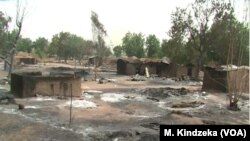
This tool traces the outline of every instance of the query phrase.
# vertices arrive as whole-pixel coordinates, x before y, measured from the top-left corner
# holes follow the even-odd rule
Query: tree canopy
[[[102,57],[109,56],[111,53],[110,49],[106,46],[105,42],[104,37],[107,36],[107,31],[105,29],[103,24],[99,21],[98,14],[93,11],[91,13],[92,30],[93,38],[93,42],[94,42],[96,47],[95,48],[96,55]]]
[[[172,26],[169,32],[170,40],[165,40],[162,44],[162,50],[170,57],[173,62],[182,63],[190,63],[194,64],[200,68],[205,64],[211,61],[215,61],[219,64],[226,64],[227,56],[229,48],[229,44],[233,37],[233,50],[232,48],[233,55],[232,64],[240,65],[239,58],[245,65],[248,60],[248,52],[247,41],[249,37],[249,33],[245,25],[237,21],[234,14],[234,10],[230,4],[223,1],[215,0],[194,0],[196,1],[186,8],[177,8],[173,14],[171,18]]]
[[[122,41],[122,45],[126,54],[128,55],[126,56],[132,57],[130,56],[135,56],[139,58],[143,57],[145,56],[144,51],[144,40],[145,40],[142,33],[137,33],[139,34],[133,33],[127,32],[129,33],[126,33],[125,37],[123,37]]]
[[[122,46],[118,46],[120,45],[116,46],[113,48],[114,55],[117,57],[120,57],[122,54],[123,49]]]
[[[8,39],[8,27],[11,20],[11,18],[7,16],[1,11],[0,12],[0,51],[1,55],[4,54],[6,54],[7,50],[7,47],[5,47],[9,44]]]
[[[157,58],[159,55],[160,46],[160,42],[155,35],[149,35],[146,39],[146,47],[147,57],[152,58]]]
[[[249,61],[249,28],[235,18],[234,10],[231,4],[224,1],[216,0],[196,0],[185,8],[178,8],[171,14],[171,27],[168,32],[169,38],[161,41],[152,33],[145,38],[143,33],[139,33],[127,32],[122,39],[122,44],[114,47],[113,51],[115,56],[119,57],[125,52],[127,56],[146,57],[153,58],[166,56],[170,58],[172,62],[180,64],[193,64],[201,68],[204,64],[208,64],[210,62],[215,62],[219,65],[222,64],[231,63],[237,65],[248,65]],[[51,56],[55,56],[66,61],[70,58],[80,60],[85,57],[95,55],[102,57],[108,56],[112,53],[105,43],[105,37],[107,36],[107,32],[96,13],[92,11],[90,20],[92,24],[93,41],[87,40],[68,32],[62,32],[55,34],[50,42],[45,38],[41,37],[33,41],[28,38],[23,38],[20,34],[24,12],[20,12],[16,20],[16,29],[9,31],[8,26],[12,19],[0,11],[0,52],[2,56],[8,54],[14,48],[18,51],[32,52],[41,57]],[[228,60],[228,56],[230,53],[230,60]]]

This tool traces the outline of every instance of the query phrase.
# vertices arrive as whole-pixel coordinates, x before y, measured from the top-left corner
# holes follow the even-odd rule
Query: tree
[[[135,33],[131,33],[129,32],[125,34],[125,37],[123,37],[122,42],[123,49],[124,49],[126,54],[128,55],[126,56],[132,57],[130,56],[135,56],[140,58],[145,56],[144,53],[144,38],[142,34],[142,33],[137,34]]]
[[[91,13],[92,30],[93,37],[93,41],[96,45],[96,55],[102,57],[104,57],[106,54],[107,50],[105,44],[104,37],[107,36],[107,33],[105,29],[104,30],[104,26],[99,20],[97,13],[96,14],[93,10]]]
[[[13,47],[12,41],[14,40],[17,33],[17,30],[13,30],[11,31],[7,31],[4,33],[2,33],[3,37],[2,35],[2,41],[3,39],[2,45],[3,45],[1,49],[2,53],[5,57],[7,62],[10,63],[8,59],[10,58],[9,56],[11,51]]]
[[[211,22],[226,15],[232,11],[230,4],[223,3],[217,0],[195,0],[195,2],[191,5],[190,9],[186,8],[187,9],[177,8],[175,12],[174,14],[173,12],[172,19],[172,26],[170,32],[173,35],[177,33],[181,35],[178,36],[183,37],[183,40],[183,41],[188,40],[193,46],[193,47],[198,54],[197,59],[196,57],[196,62],[198,69],[199,70],[200,70],[204,63],[204,59],[205,59],[209,44],[209,40],[207,35],[210,28]],[[197,75],[196,73],[197,77],[198,79],[198,73]]]
[[[57,55],[59,58],[58,54],[58,50],[61,43],[61,38],[60,40],[61,36],[59,36],[63,33],[61,31],[61,33],[53,35],[52,40],[51,38],[51,43],[49,44],[48,51],[48,55],[51,56]]]
[[[146,39],[146,43],[147,57],[152,58],[157,58],[159,56],[160,46],[160,42],[155,35],[149,35]]]
[[[46,38],[41,37],[37,39],[36,38],[36,42],[35,40],[32,46],[34,48],[35,52],[35,54],[36,54],[41,58],[46,57],[46,55],[48,51],[49,42],[48,41]]]
[[[208,55],[208,60],[211,61],[215,61],[220,65],[228,64],[227,63],[228,55],[229,51],[230,41],[233,37],[234,42],[233,43],[231,62],[229,63],[236,65],[248,65],[249,61],[249,50],[248,46],[249,38],[249,31],[247,27],[242,23],[238,22],[234,16],[232,14],[229,18],[229,14],[228,16],[214,22],[211,28],[211,30],[209,34],[210,38],[210,43]],[[233,36],[230,36],[229,32],[233,32]],[[230,18],[232,18],[230,22],[229,23]]]
[[[0,13],[0,52],[2,56],[3,54],[2,58],[5,58],[7,48],[6,46],[8,43],[8,27],[11,20],[11,18],[5,15],[4,14],[1,10]]]
[[[101,36],[99,36],[98,39],[98,44],[96,44],[95,48],[96,46],[96,55],[102,57],[106,57],[112,54],[109,48],[107,46],[106,48],[105,42]]]
[[[223,54],[223,56],[218,56],[227,66],[227,85],[225,86],[228,92],[229,100],[229,104],[228,108],[231,110],[241,110],[238,106],[238,102],[240,98],[243,93],[242,86],[246,82],[242,82],[242,79],[244,79],[248,77],[246,74],[242,73],[243,69],[235,69],[234,72],[235,72],[233,76],[229,76],[232,69],[231,65],[234,64],[238,66],[245,64],[249,65],[249,39],[249,30],[244,24],[237,21],[232,10],[231,12],[226,15],[222,17],[217,19],[212,28],[211,31],[213,31],[211,36],[216,35],[217,31],[217,30],[221,30],[220,35],[221,33],[221,37],[213,39],[214,42],[211,47],[213,49],[217,52],[215,52],[216,55],[219,48],[219,51],[222,47],[226,53],[227,54]],[[222,42],[224,46],[220,47],[218,43],[221,43],[218,41]],[[232,81],[236,81],[233,84]]]
[[[79,61],[80,64],[81,62],[81,61],[86,53],[85,54],[86,45],[86,41],[82,38],[78,36],[74,35],[71,35],[69,39],[69,45],[68,45],[71,49],[72,50],[71,53],[71,57],[72,57]]]
[[[108,35],[107,34],[106,30],[104,29],[104,25],[99,21],[97,13],[96,14],[93,10],[91,13],[91,14],[92,29],[93,41],[96,45],[96,55],[102,58],[103,57],[108,55],[110,50],[108,49],[106,49],[105,45],[104,36]],[[95,73],[94,78],[95,81],[97,77],[97,64],[100,64],[100,62],[96,62],[99,60],[95,60],[94,63],[95,68],[94,69]]]
[[[9,66],[10,64],[8,75],[9,78],[10,76],[11,75],[13,66],[14,58],[16,50],[17,41],[19,40],[22,28],[22,26],[25,14],[25,10],[26,10],[24,6],[22,10],[21,8],[22,8],[20,3],[19,0],[17,0],[17,6],[16,21],[17,32],[15,37],[13,41],[12,39],[11,45],[12,43],[12,48],[10,52],[10,59]]]
[[[120,45],[116,46],[113,48],[114,55],[117,57],[120,57],[122,53],[122,49],[123,51],[122,46],[118,46]]]
[[[22,51],[30,53],[32,49],[32,40],[29,38],[20,38],[17,43],[17,51]]]
[[[9,24],[9,23],[11,20],[11,18],[7,16],[1,11],[0,12],[0,34],[1,34],[7,31]]]
[[[90,40],[86,40],[84,46],[84,53],[83,51],[84,54],[83,55],[88,57],[89,56],[95,55],[94,54],[95,45],[94,42]]]
[[[171,59],[171,62],[179,64],[187,64],[191,62],[190,58],[189,60],[188,57],[193,55],[193,53],[189,51],[193,49],[192,48],[188,48],[185,44],[179,41],[178,40],[177,38],[173,38],[168,40],[163,40],[161,47],[161,57],[166,56]]]
[[[87,41],[80,37],[76,35],[72,34],[68,32],[60,32],[60,33],[53,36],[52,41],[50,45],[48,51],[49,49],[50,54],[54,54],[55,53],[59,58],[60,59],[64,59],[65,64],[69,58],[73,58],[79,61],[79,63],[81,62],[82,58],[86,55],[91,55],[93,52],[94,45],[92,41]]]
[[[50,49],[51,47],[50,51],[56,51],[57,57],[58,55],[59,60],[62,59],[64,59],[65,64],[66,63],[68,58],[69,58],[71,53],[70,54],[71,50],[68,46],[68,42],[67,41],[70,36],[70,33],[68,32],[61,32],[58,34],[53,35],[51,44],[50,45]]]
[[[57,47],[55,47],[53,43],[55,42],[52,41],[49,45],[48,48],[48,52],[47,53],[48,57],[56,56],[57,54]],[[53,40],[53,38],[51,39]]]

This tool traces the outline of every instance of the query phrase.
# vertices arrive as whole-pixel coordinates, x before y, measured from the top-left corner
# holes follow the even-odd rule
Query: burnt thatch
[[[205,67],[204,73],[203,84],[202,89],[208,91],[214,91],[227,92],[231,91],[238,92],[244,92],[249,93],[249,67],[232,67],[228,68],[224,67],[215,68],[211,67]]]
[[[71,85],[72,87],[72,95],[75,96],[80,96],[81,92],[81,79],[80,77],[76,77],[73,75],[68,74],[60,75],[49,75],[43,76],[41,72],[34,72],[30,73],[12,73],[11,76],[11,91],[15,96],[16,97],[20,97],[20,98],[36,96],[37,94],[49,96],[70,96],[71,94]]]

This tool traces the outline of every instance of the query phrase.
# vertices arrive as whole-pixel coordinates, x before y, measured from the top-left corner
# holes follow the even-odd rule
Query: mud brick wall
[[[140,61],[136,60],[135,61],[131,60],[126,60],[118,59],[117,62],[117,74],[124,75],[137,75],[135,74],[140,73],[141,63]]]
[[[187,75],[187,67],[180,65],[175,65],[174,71],[171,71],[175,73],[173,76],[174,77],[178,77],[179,78],[183,76],[183,75]]]
[[[21,75],[19,74],[12,73],[11,76],[11,93],[12,93],[17,97],[21,98],[26,97],[30,97],[35,96],[34,90],[35,88],[35,83],[36,85],[34,77],[38,75],[41,75],[41,73],[35,72],[33,73],[28,74],[30,75],[25,74],[25,73]]]
[[[170,64],[163,70],[166,71],[161,73],[165,75],[165,77],[177,77],[179,78],[183,76],[183,75],[185,76],[189,76],[194,78],[198,70],[197,67],[187,67],[186,65]]]
[[[160,76],[169,77],[181,77],[183,75],[187,75],[187,68],[183,66],[181,66],[174,64],[171,64],[167,65],[161,65],[161,69]]]
[[[125,72],[127,75],[136,75],[138,73],[139,75],[140,70],[140,66],[136,64],[127,63],[126,65]]]
[[[161,77],[170,77],[170,69],[169,64],[167,64],[161,63],[159,69],[158,67],[157,74]]]
[[[36,85],[35,90],[37,94],[49,96],[70,96],[71,94],[71,84],[72,86],[72,95],[75,96],[80,96],[81,94],[81,79],[79,78],[66,77],[60,76],[61,77],[58,76],[54,77],[40,77],[36,78]]]

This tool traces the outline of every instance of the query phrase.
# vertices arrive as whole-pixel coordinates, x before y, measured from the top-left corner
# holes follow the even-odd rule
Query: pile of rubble
[[[140,94],[145,95],[151,97],[162,99],[166,98],[170,96],[174,96],[172,95],[177,96],[186,95],[189,91],[187,89],[183,88],[178,89],[166,87],[164,88],[148,88],[140,90],[139,91]]]

